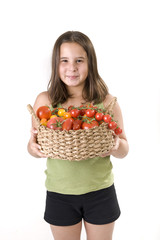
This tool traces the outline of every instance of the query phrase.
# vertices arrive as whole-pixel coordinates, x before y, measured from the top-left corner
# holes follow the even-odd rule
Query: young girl
[[[122,114],[117,102],[114,108],[114,119],[118,121],[118,125],[123,129],[122,134],[115,138],[115,145],[110,152],[101,156],[95,158],[79,161],[71,161],[47,158],[46,183],[47,193],[46,202],[46,206],[44,218],[50,225],[55,240],[80,240],[82,221],[83,218],[88,240],[111,240],[114,227],[114,223],[120,215],[120,211],[115,191],[112,170],[112,165],[110,161],[110,155],[118,158],[122,158],[126,156],[128,152],[128,145],[123,125]],[[61,35],[57,40],[54,46],[52,58],[52,72],[50,81],[48,87],[48,91],[40,93],[37,97],[33,108],[35,112],[41,106],[47,105],[53,108],[55,106],[66,108],[72,105],[76,107],[83,104],[92,103],[99,107],[106,107],[112,101],[113,97],[108,91],[108,89],[98,72],[96,56],[93,45],[88,37],[80,32],[74,31],[70,31]],[[31,137],[28,144],[28,150],[31,155],[38,158],[45,157],[36,141],[37,131],[33,120],[33,126],[31,132]]]

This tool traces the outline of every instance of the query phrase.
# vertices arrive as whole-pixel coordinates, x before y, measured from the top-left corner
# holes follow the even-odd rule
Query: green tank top
[[[83,194],[94,191],[109,187],[113,184],[114,179],[112,171],[112,164],[110,160],[110,156],[102,158],[103,157],[97,157],[80,161],[71,161],[58,159],[54,159],[48,158],[47,161],[47,169],[45,170],[46,178],[45,186],[48,191],[57,192],[57,193],[66,194],[78,195]],[[103,103],[95,105],[103,109]]]

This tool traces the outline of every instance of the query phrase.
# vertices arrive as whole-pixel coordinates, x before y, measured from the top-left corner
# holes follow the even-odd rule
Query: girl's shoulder
[[[44,105],[51,106],[51,101],[49,99],[49,95],[47,91],[43,91],[45,92],[42,92],[39,94],[38,95],[36,98],[35,102],[33,106],[34,111],[35,111],[41,106],[46,106]]]
[[[103,102],[103,106],[106,108],[111,102],[113,99],[115,97],[110,94],[107,94]]]

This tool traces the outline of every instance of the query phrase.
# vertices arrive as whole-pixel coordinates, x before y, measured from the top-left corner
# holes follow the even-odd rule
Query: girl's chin
[[[79,81],[75,81],[71,80],[73,81],[67,81],[64,83],[68,86],[75,87],[80,85],[80,82]]]

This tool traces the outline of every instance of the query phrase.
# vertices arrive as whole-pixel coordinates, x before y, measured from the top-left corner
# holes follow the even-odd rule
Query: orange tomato
[[[70,118],[71,118],[71,116],[70,112],[64,112],[63,116],[65,119]]]
[[[42,118],[40,122],[42,125],[47,126],[47,121],[48,123],[47,119],[43,118]]]

